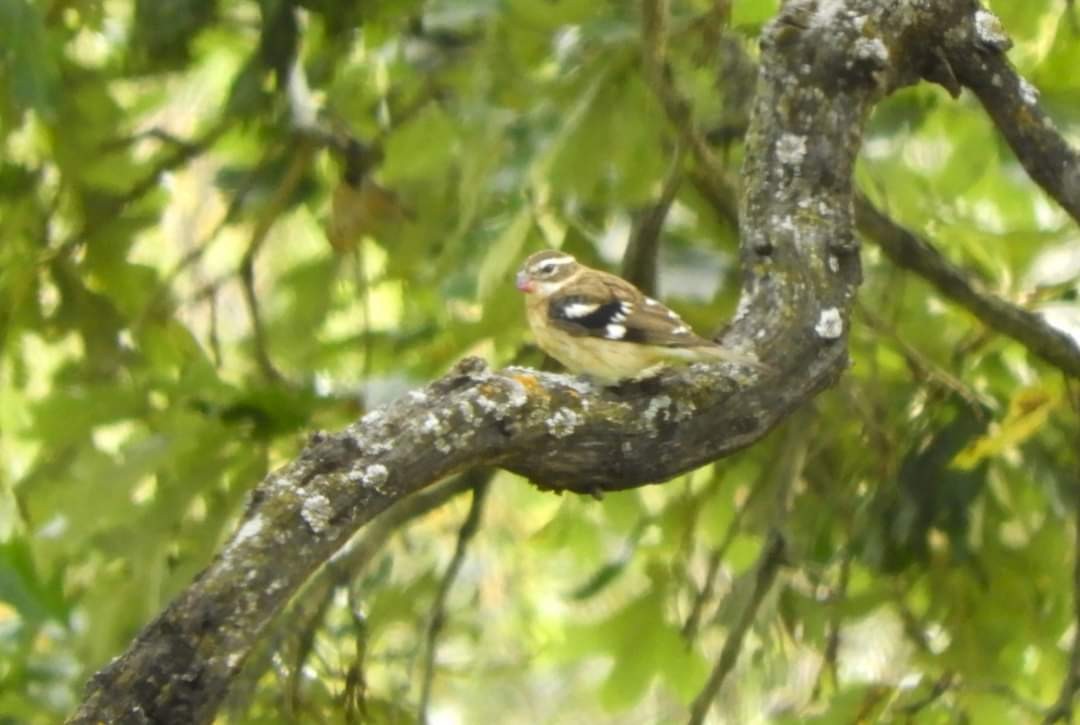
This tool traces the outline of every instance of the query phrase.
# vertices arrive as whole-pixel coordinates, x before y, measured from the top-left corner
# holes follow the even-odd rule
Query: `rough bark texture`
[[[394,502],[450,474],[480,465],[500,465],[553,489],[594,494],[662,481],[750,445],[790,412],[836,380],[845,368],[849,312],[861,272],[852,230],[852,170],[866,114],[884,93],[933,71],[946,43],[948,53],[996,52],[973,48],[976,4],[951,0],[823,0],[790,2],[763,33],[761,71],[748,142],[741,226],[744,287],[739,312],[724,337],[727,344],[755,348],[775,371],[740,378],[732,366],[700,366],[645,382],[604,390],[574,378],[514,368],[493,372],[478,360],[466,360],[445,377],[366,417],[343,432],[315,436],[297,460],[267,477],[257,488],[236,533],[212,563],[136,638],[127,651],[92,678],[73,722],[209,722],[263,627],[312,572],[362,526]]]

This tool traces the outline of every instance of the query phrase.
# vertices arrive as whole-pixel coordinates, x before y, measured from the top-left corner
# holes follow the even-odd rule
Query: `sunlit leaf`
[[[1061,399],[1053,392],[1044,388],[1027,388],[1018,390],[1010,402],[1008,411],[1004,419],[987,434],[979,438],[956,455],[953,463],[961,469],[969,470],[986,458],[1000,455],[1006,450],[1022,443],[1041,429],[1048,417]]]

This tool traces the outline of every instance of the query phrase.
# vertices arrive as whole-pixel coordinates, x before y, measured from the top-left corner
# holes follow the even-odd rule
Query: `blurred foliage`
[[[307,431],[339,427],[475,353],[503,365],[528,341],[510,273],[526,252],[558,244],[590,262],[616,268],[636,214],[656,197],[673,157],[674,135],[642,78],[638,4],[613,0],[175,0],[0,0],[0,710],[0,722],[54,723],[76,703],[83,682],[204,566],[233,527],[248,489],[299,449]],[[784,525],[790,561],[763,607],[714,711],[722,722],[832,722],[910,717],[913,722],[1025,723],[1057,697],[1072,639],[1072,565],[1080,431],[1063,377],[889,263],[869,244],[848,374],[795,422],[748,451],[663,485],[595,500],[546,494],[499,473],[448,604],[436,659],[431,722],[667,722],[683,720],[743,603],[780,486],[793,498]],[[872,119],[858,175],[862,187],[897,220],[933,238],[950,258],[1015,303],[1038,306],[1080,340],[1080,238],[1075,225],[1027,179],[974,100],[922,84],[886,100]],[[468,503],[460,497],[407,525],[347,576],[299,596],[237,683],[224,722],[409,722],[414,718],[430,610]],[[673,76],[706,131],[744,123],[747,84],[723,48],[755,53],[755,38],[777,0],[736,0],[722,45],[711,0],[674,0],[671,44]],[[660,293],[703,330],[730,315],[738,289],[733,229],[686,182],[667,221],[660,261]],[[1061,0],[992,3],[1017,43],[1011,54],[1065,134],[1080,140],[1080,17]],[[728,139],[722,157],[737,172],[741,147]]]

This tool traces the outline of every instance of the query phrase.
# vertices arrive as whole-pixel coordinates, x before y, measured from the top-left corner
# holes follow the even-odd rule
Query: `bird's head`
[[[538,294],[545,297],[555,292],[580,270],[580,266],[574,258],[568,254],[554,250],[545,250],[534,254],[525,260],[516,277],[517,288],[527,294]]]

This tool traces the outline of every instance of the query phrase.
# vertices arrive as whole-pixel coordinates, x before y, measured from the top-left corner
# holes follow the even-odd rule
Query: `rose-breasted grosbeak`
[[[731,362],[759,369],[767,369],[752,354],[728,349],[696,335],[675,312],[644,294],[629,282],[614,275],[584,266],[566,253],[549,250],[533,254],[525,261],[516,277],[517,288],[526,294],[527,317],[538,346],[574,373],[583,373],[607,385],[622,380],[647,377],[665,365],[696,362]]]

